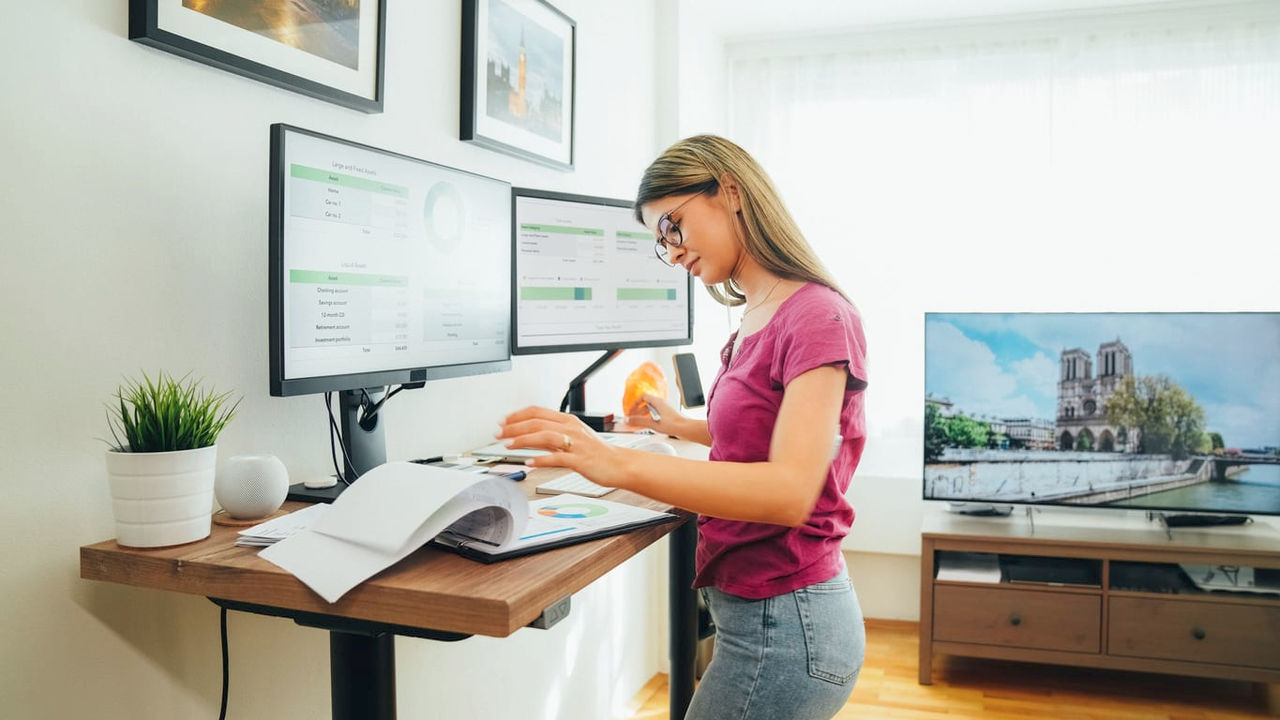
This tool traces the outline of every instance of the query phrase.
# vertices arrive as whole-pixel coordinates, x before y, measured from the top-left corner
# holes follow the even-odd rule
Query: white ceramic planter
[[[216,460],[216,445],[192,450],[155,453],[132,453],[107,451],[106,459],[118,544],[130,547],[162,547],[200,540],[210,535]]]

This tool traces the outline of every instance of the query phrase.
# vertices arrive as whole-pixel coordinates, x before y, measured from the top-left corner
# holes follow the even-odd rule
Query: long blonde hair
[[[641,206],[665,197],[702,192],[713,197],[719,194],[722,179],[728,176],[734,180],[738,188],[741,221],[745,231],[743,241],[746,252],[765,269],[782,278],[815,282],[844,294],[802,234],[764,170],[755,159],[738,145],[722,137],[711,135],[696,135],[677,142],[665,150],[644,172],[635,201],[635,215],[642,223]],[[732,277],[717,286],[707,286],[709,293],[722,305],[735,306],[745,303],[745,293]]]

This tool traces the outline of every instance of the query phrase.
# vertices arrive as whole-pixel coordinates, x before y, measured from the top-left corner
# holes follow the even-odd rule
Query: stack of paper
[[[308,510],[321,514],[285,529],[253,528],[257,535],[268,540],[286,532],[288,536],[264,549],[259,556],[285,569],[331,603],[341,598],[347,591],[431,541],[467,557],[490,562],[678,519],[676,515],[623,504],[563,495],[529,503],[519,485],[505,476],[395,461],[373,468],[349,487],[331,505]]]
[[[330,506],[326,504],[315,504],[270,520],[241,531],[235,545],[250,547],[267,547],[294,534],[310,527],[320,520]]]
[[[413,552],[456,522],[467,528],[468,534],[499,546],[522,534],[527,518],[527,500],[512,480],[503,477],[403,462],[392,462],[373,468],[342,492],[318,522],[263,550],[260,556],[293,574],[329,602],[335,602],[356,585]]]
[[[989,553],[953,552],[942,552],[938,556],[937,580],[965,582],[997,583],[1001,581],[1002,574],[998,555]]]
[[[1260,581],[1256,576],[1254,567],[1227,565],[1190,564],[1184,563],[1179,566],[1197,587],[1206,591],[1231,591],[1257,593],[1280,593],[1280,583],[1269,582],[1265,579]]]

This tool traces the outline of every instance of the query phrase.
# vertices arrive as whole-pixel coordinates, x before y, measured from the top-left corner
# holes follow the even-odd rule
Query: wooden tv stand
[[[1054,526],[1017,517],[973,518],[938,512],[927,515],[922,532],[919,683],[931,683],[933,653],[1244,680],[1271,684],[1268,690],[1273,715],[1280,712],[1280,595],[1197,591],[1192,585],[1176,591],[1157,579],[1175,576],[1177,563],[1280,569],[1280,533],[1259,524],[1227,529],[1173,529],[1171,535],[1158,526],[1106,527]],[[938,559],[954,552],[995,553],[1011,564],[1049,561],[1076,570],[1077,577],[1096,570],[1097,585],[1083,579],[1060,583],[1010,582],[1007,577],[998,583],[936,579]]]

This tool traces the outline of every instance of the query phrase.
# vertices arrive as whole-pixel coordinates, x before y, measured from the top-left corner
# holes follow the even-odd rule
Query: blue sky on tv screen
[[[1035,417],[1052,421],[1056,414],[1060,353],[1067,349],[1081,349],[1091,357],[1094,377],[1098,374],[1097,352],[1101,344],[1119,339],[1131,352],[1134,375],[1166,375],[1196,398],[1207,414],[1207,430],[1221,433],[1228,448],[1280,446],[1280,313],[1051,313],[979,314],[929,313],[926,317],[926,393],[950,399],[963,414],[997,417]]]

